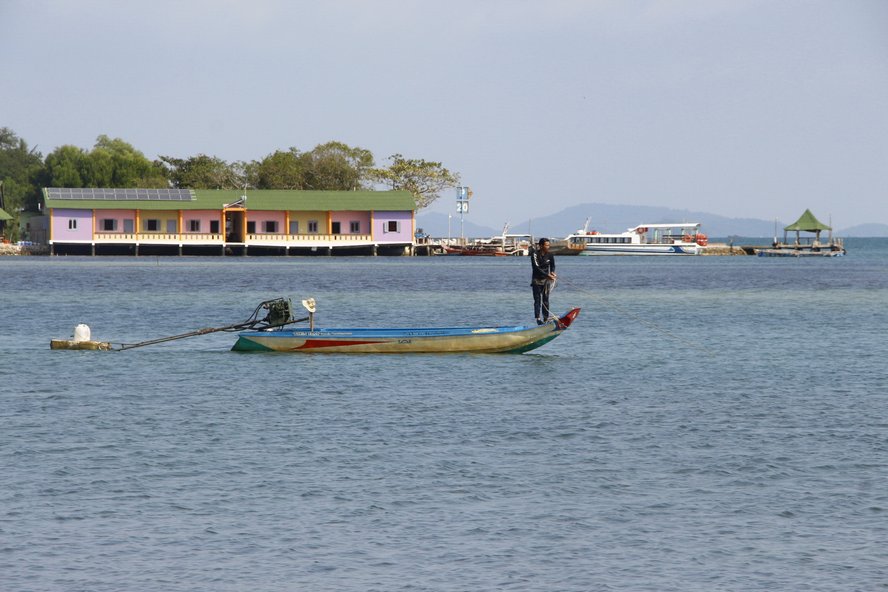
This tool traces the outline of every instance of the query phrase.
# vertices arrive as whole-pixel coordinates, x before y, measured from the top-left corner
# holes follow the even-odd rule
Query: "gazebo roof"
[[[796,222],[785,227],[784,228],[785,231],[795,231],[816,232],[824,230],[832,230],[831,227],[821,222],[813,215],[809,209],[806,209],[805,211]]]

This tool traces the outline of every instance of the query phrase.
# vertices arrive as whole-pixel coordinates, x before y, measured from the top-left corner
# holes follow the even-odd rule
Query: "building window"
[[[167,220],[167,231],[165,231],[169,234],[175,234],[179,231],[178,230],[177,220]]]
[[[351,221],[350,224],[350,233],[355,234],[359,234],[360,232],[360,222],[358,221]]]
[[[289,226],[289,234],[294,235],[298,234],[298,221],[290,221]]]
[[[341,233],[341,227],[340,222],[332,222],[331,225],[331,234],[337,235]]]
[[[311,220],[309,221],[308,222],[308,232],[310,233],[314,233],[314,234],[318,233],[318,221],[316,220]]]
[[[218,220],[214,220],[210,221],[210,233],[215,234],[219,234],[220,232],[220,221]]]
[[[247,224],[247,233],[250,234],[255,234],[256,232],[256,225],[255,221],[248,221]]]
[[[69,219],[68,222],[68,228],[71,230],[76,230],[77,228],[77,219]]]
[[[269,234],[273,234],[277,233],[277,221],[264,221],[264,232]]]
[[[395,233],[400,231],[400,221],[387,221],[384,226],[385,232],[390,232]]]
[[[106,232],[115,232],[117,229],[117,219],[102,219],[101,224],[102,230]]]
[[[199,220],[189,220],[189,231],[192,232],[200,232],[201,221]]]
[[[124,233],[130,234],[134,233],[134,219],[124,219],[123,223]]]
[[[155,232],[159,231],[160,225],[160,221],[157,219],[145,219],[145,230],[149,232]]]

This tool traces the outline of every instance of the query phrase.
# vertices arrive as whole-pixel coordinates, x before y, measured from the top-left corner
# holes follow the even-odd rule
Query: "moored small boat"
[[[499,326],[416,328],[317,328],[305,330],[281,328],[240,333],[231,351],[246,351],[312,353],[521,353],[541,347],[564,332],[578,316],[580,309],[574,308],[563,315],[541,325],[525,326]]]

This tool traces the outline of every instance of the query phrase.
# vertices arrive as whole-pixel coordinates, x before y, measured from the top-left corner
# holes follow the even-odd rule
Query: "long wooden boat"
[[[240,333],[231,351],[253,352],[344,353],[521,353],[535,349],[556,338],[568,328],[578,316],[580,309],[574,308],[563,315],[541,325],[525,326],[426,328],[354,328],[299,330],[282,328]]]

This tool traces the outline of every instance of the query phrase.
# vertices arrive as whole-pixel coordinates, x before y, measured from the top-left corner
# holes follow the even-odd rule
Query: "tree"
[[[40,189],[38,180],[43,168],[42,155],[34,149],[30,149],[26,141],[18,137],[10,128],[0,128],[0,183],[2,183],[3,208],[11,215],[16,216],[18,211],[23,209],[36,211],[40,196]]]
[[[255,186],[259,189],[285,189],[296,190],[305,188],[305,162],[296,148],[291,148],[287,151],[278,150],[255,163]]]
[[[190,189],[242,189],[246,181],[245,177],[246,167],[243,162],[230,165],[223,160],[216,157],[200,154],[196,156],[183,159],[166,156],[160,156],[160,161],[167,169],[167,173],[171,183],[175,188]]]
[[[333,141],[316,146],[311,152],[301,155],[305,166],[305,189],[324,190],[351,190],[364,189],[364,183],[367,173],[374,165],[373,154],[368,150],[357,147],[352,147],[340,142]]]
[[[143,153],[137,150],[130,144],[118,138],[112,139],[105,135],[99,135],[93,150],[89,153],[86,163],[85,183],[88,187],[155,188],[164,188],[169,186],[169,181],[163,167],[158,163],[154,163],[145,157]]]
[[[45,162],[46,174],[43,180],[46,186],[55,187],[86,187],[109,188],[113,187],[128,188],[140,187],[147,188],[162,188],[170,186],[166,172],[161,163],[153,163],[131,145],[119,138],[112,139],[105,135],[99,135],[93,149],[88,152],[78,147],[70,145],[61,146],[48,155]]]
[[[45,165],[45,185],[51,187],[63,187],[78,188],[84,186],[84,182],[82,172],[86,172],[87,151],[72,145],[62,145],[46,156]]]
[[[395,190],[406,190],[412,193],[417,205],[417,210],[428,206],[440,197],[440,192],[446,188],[458,186],[460,181],[459,173],[452,173],[439,162],[433,162],[420,159],[406,159],[400,154],[394,154],[389,158],[392,163],[388,168],[371,169],[367,175],[375,181],[386,185]]]

